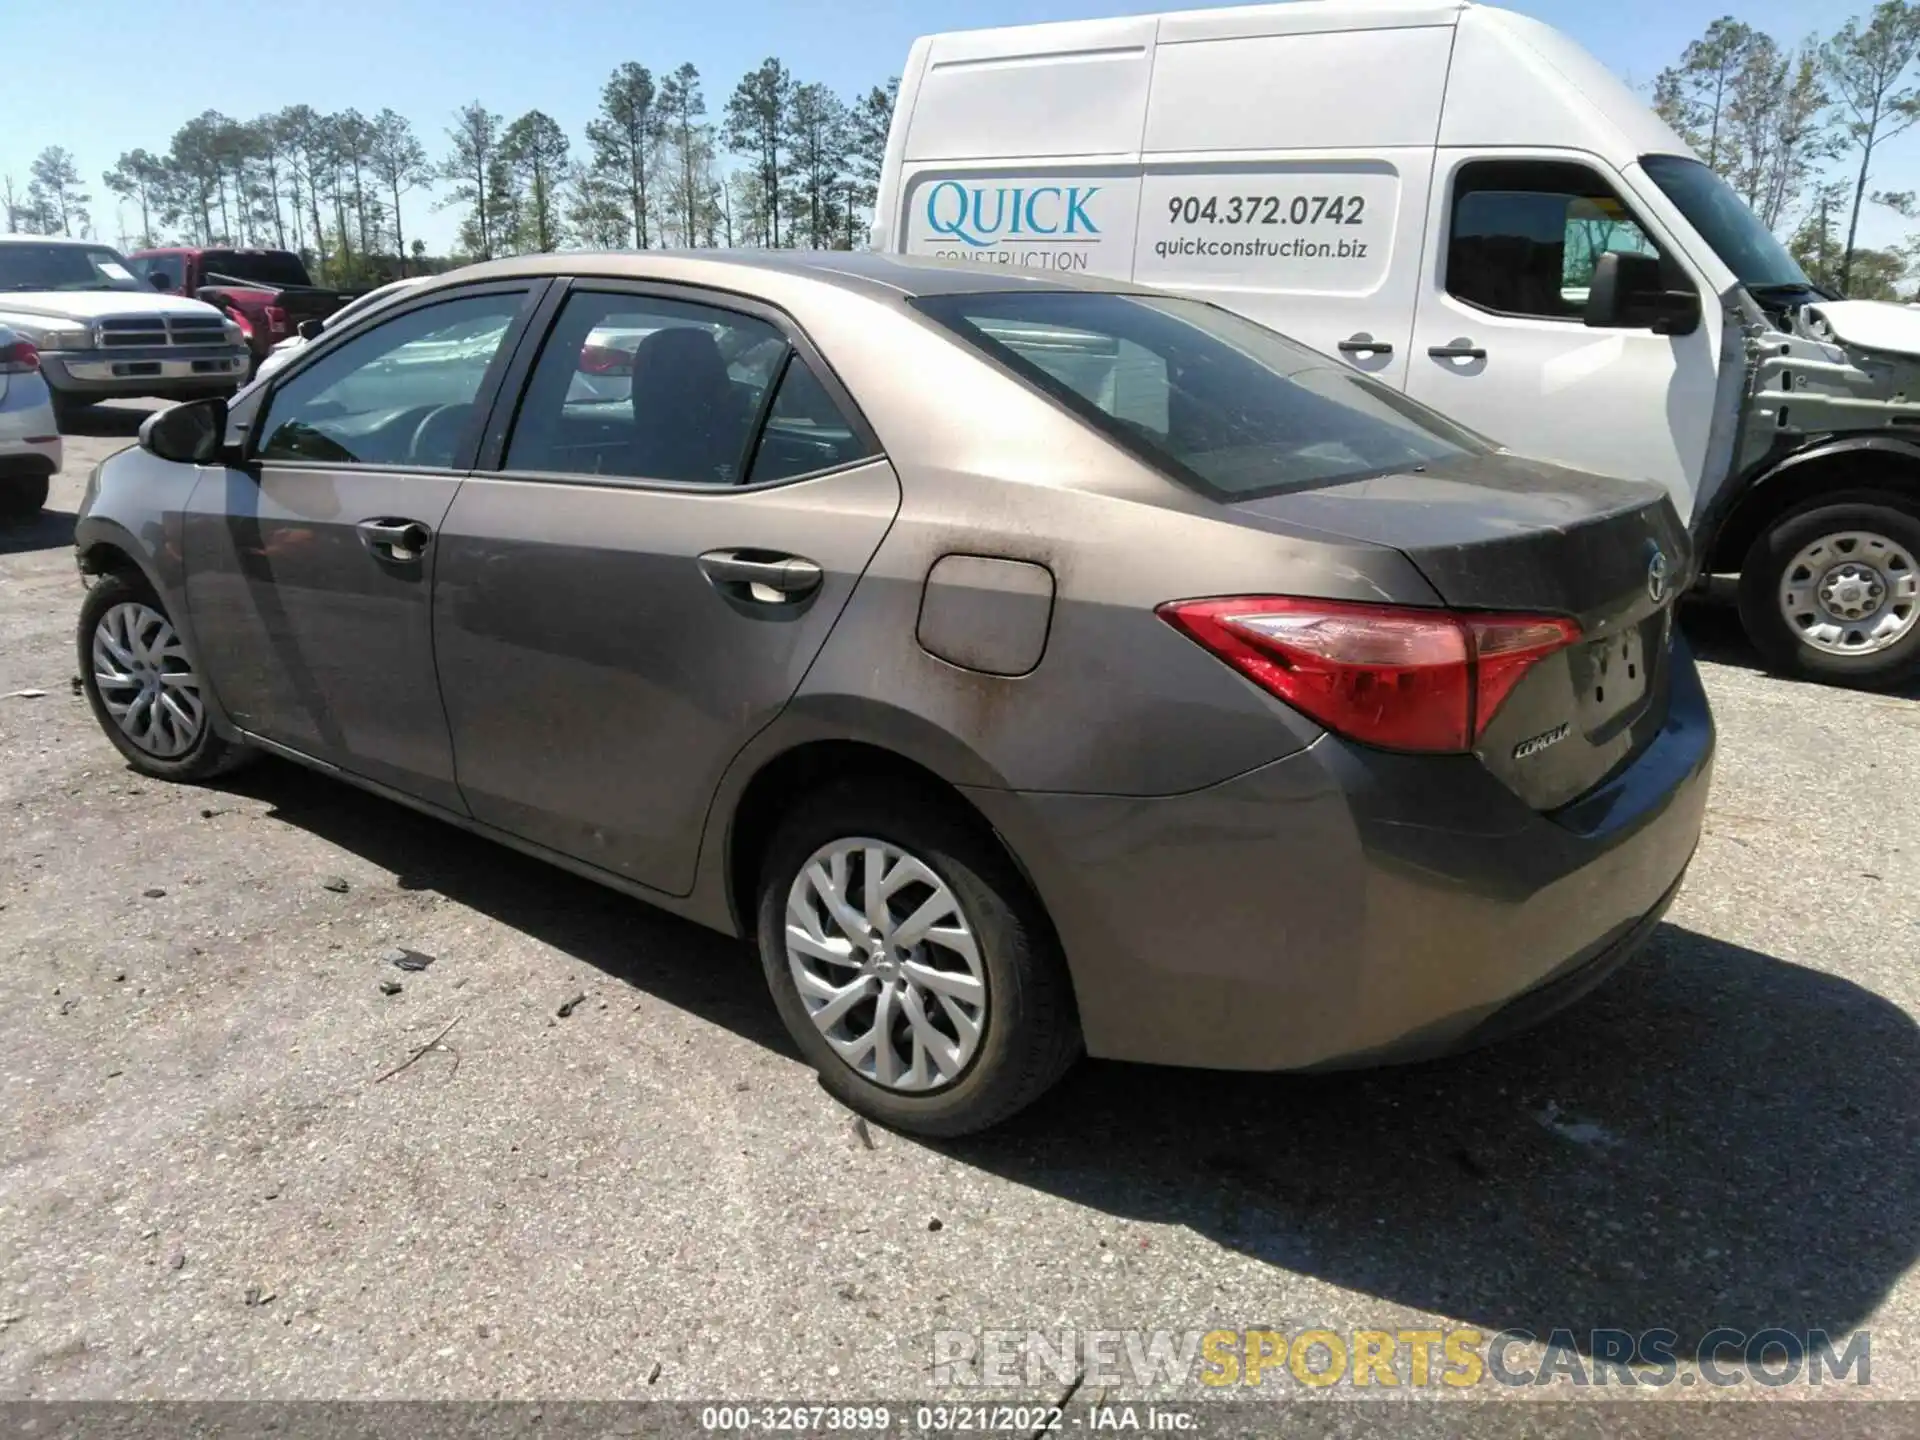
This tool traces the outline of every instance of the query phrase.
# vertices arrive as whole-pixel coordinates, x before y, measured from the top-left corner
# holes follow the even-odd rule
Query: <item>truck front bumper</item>
[[[244,345],[211,347],[159,347],[82,351],[41,351],[41,370],[50,388],[60,397],[87,400],[121,397],[153,396],[182,399],[230,393],[247,379],[250,355]]]

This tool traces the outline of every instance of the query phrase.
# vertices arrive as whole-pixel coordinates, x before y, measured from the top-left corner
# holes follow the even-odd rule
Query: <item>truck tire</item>
[[[1823,497],[1780,515],[1755,540],[1742,564],[1738,602],[1745,630],[1772,670],[1810,680],[1865,689],[1887,689],[1920,672],[1920,510],[1909,498],[1882,491],[1863,491]]]
[[[50,388],[51,404],[57,429],[63,433],[67,433],[71,422],[83,413],[91,409],[94,402],[82,396],[70,395]]]

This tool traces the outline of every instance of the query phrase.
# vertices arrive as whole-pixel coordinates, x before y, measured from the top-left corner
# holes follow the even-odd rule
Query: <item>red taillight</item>
[[[288,328],[287,315],[284,308],[270,305],[264,307],[264,315],[269,331],[274,334],[285,334]]]
[[[1238,597],[1167,604],[1158,613],[1182,632],[1287,703],[1336,732],[1374,746],[1401,751],[1456,752],[1468,751],[1528,669],[1545,657],[1575,642],[1581,633],[1575,622],[1557,617],[1496,615],[1283,597]]]
[[[634,352],[619,348],[586,343],[582,348],[578,368],[579,372],[588,374],[622,376],[631,375],[634,358]]]
[[[39,368],[39,356],[35,346],[24,340],[17,340],[0,348],[0,374],[20,374],[36,372]]]

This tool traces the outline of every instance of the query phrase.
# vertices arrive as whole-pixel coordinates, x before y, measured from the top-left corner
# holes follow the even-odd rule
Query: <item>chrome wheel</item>
[[[91,652],[95,683],[103,706],[126,737],[142,751],[159,759],[175,759],[191,750],[205,725],[205,709],[198,680],[176,631],[164,615],[145,603],[125,602],[112,606],[102,615],[92,634]]]
[[[1871,531],[1845,531],[1822,536],[1801,549],[1784,570],[1777,595],[1781,612],[1802,643],[1833,656],[1872,654],[1900,642],[1920,621],[1920,571],[1912,554],[1892,539]]]
[[[789,889],[784,933],[788,968],[811,1020],[839,1057],[860,1076],[894,1091],[926,1091],[953,1083],[973,1059],[986,1026],[989,996],[976,933],[948,885],[926,864],[891,843],[848,837],[819,848],[801,869]]]

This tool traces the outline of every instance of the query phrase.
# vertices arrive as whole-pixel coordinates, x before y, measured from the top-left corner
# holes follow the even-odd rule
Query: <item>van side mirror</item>
[[[1586,326],[1596,328],[1649,328],[1658,334],[1687,334],[1698,327],[1702,315],[1698,294],[1690,289],[1668,289],[1659,259],[1645,254],[1610,252],[1598,257],[1583,318]]]
[[[324,323],[318,319],[307,319],[301,321],[297,327],[297,333],[303,341],[310,342],[319,339],[324,332]]]
[[[176,463],[207,464],[219,459],[225,440],[227,401],[220,397],[210,397],[173,406],[150,416],[141,424],[137,441],[141,448],[161,459]]]

